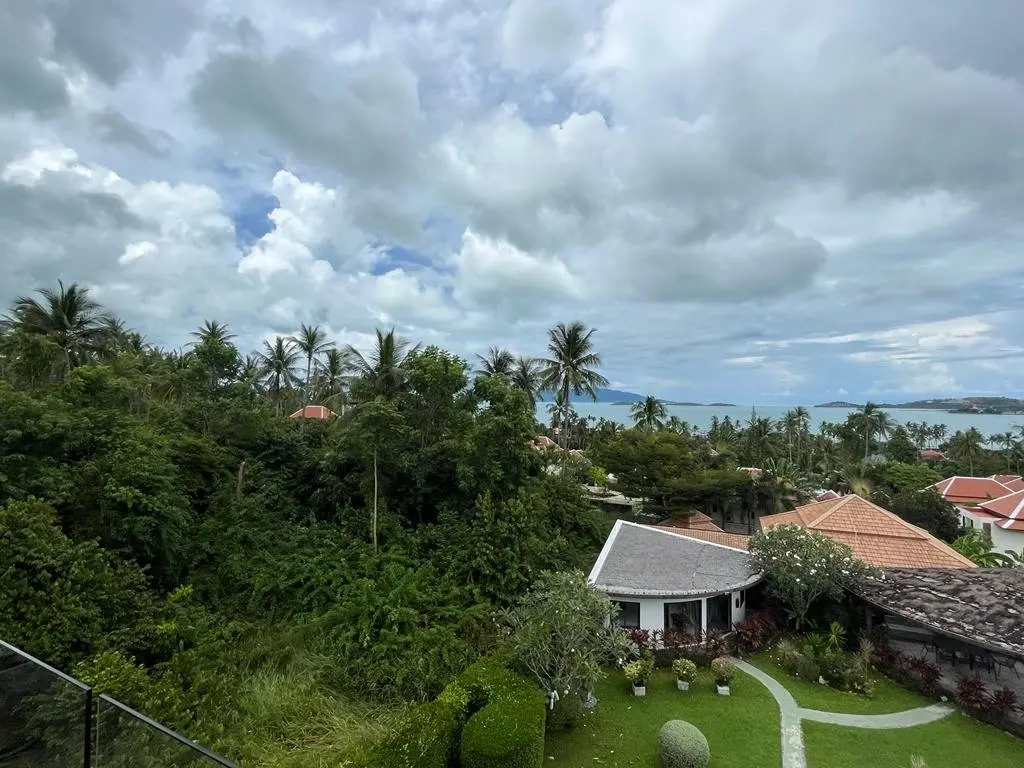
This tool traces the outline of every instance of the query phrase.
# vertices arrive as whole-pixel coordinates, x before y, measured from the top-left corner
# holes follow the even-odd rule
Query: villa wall
[[[665,604],[701,600],[702,632],[707,632],[708,607],[707,600],[718,595],[684,598],[640,598],[632,596],[609,594],[610,600],[626,603],[639,603],[639,627],[651,631],[661,631],[666,629],[664,619]],[[730,597],[730,620],[732,625],[744,620],[746,613],[746,590],[739,590],[728,593]]]
[[[1024,547],[1024,531],[1007,530],[1000,528],[994,524],[991,517],[974,517],[969,509],[960,508],[961,520],[966,527],[983,531],[985,523],[991,523],[989,533],[992,541],[994,550],[1001,553],[1010,550],[1020,552]]]

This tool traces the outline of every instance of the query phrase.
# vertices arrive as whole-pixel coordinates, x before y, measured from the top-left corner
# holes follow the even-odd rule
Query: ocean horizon
[[[975,427],[987,438],[993,434],[1015,430],[1019,426],[1024,426],[1024,415],[953,413],[929,409],[891,409],[884,409],[897,423],[922,422],[930,424],[946,424],[950,433]],[[691,406],[665,405],[666,411],[700,430],[708,430],[713,416],[723,420],[727,415],[733,421],[743,423],[750,417],[752,410],[756,411],[758,416],[775,420],[781,419],[787,411],[796,406],[753,406]],[[630,416],[630,404],[596,403],[584,401],[572,403],[577,414],[615,421],[628,426],[632,424]],[[808,412],[812,431],[816,431],[821,422],[841,422],[858,409],[805,406]],[[549,425],[548,402],[537,403],[536,413],[538,420]]]

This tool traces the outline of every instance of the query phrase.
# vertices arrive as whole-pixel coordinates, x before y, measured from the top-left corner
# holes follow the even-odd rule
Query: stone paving
[[[873,729],[905,728],[929,723],[947,716],[954,710],[950,705],[937,704],[889,714],[867,715],[827,712],[800,707],[790,692],[774,678],[751,664],[738,659],[733,659],[736,667],[761,682],[772,694],[780,708],[781,726],[782,768],[803,768],[807,766],[803,742],[802,721],[807,720],[850,727]]]

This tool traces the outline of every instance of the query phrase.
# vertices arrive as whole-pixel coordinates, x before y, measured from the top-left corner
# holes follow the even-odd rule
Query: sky
[[[773,404],[1024,393],[1024,58],[1021,0],[586,0],[108,0],[21,0],[0,3],[0,304],[60,280],[80,283],[156,345],[180,347],[205,318],[229,324],[245,349],[306,324],[321,324],[336,342],[365,348],[375,328],[392,328],[414,341],[441,345],[469,358],[495,344],[525,355],[543,355],[548,327],[577,319],[592,327],[606,376],[616,388],[675,399]]]

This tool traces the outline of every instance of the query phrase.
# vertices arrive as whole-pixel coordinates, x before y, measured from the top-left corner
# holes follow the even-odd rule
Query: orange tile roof
[[[710,531],[723,531],[708,515],[698,511],[688,515],[679,515],[668,518],[659,522],[656,526],[661,528],[684,529],[694,529]]]
[[[1017,475],[1007,474],[996,474],[989,477],[1004,485],[1007,485],[1011,482],[1021,480],[1021,476]]]
[[[749,537],[745,535],[729,533],[720,530],[713,530],[682,528],[661,525],[651,526],[651,527],[672,532],[683,536],[746,551],[748,550]]]
[[[1020,520],[1024,521],[1024,491],[1018,491],[1004,495],[997,499],[991,500],[978,505],[980,509],[1003,518],[1013,520]]]
[[[1012,491],[1019,491],[1024,490],[1024,479],[1018,477],[1014,479],[1008,480],[1003,482],[1004,485]]]
[[[760,521],[762,529],[767,530],[781,524],[797,524],[824,534],[851,547],[856,557],[877,567],[906,567],[917,568],[932,567],[965,568],[975,567],[971,561],[929,533],[905,521],[896,515],[854,494],[850,494],[839,499],[812,503],[801,506],[790,512],[762,517]]]
[[[328,408],[321,405],[308,405],[291,414],[289,418],[301,418],[323,420],[328,420],[335,414]]]
[[[841,498],[841,494],[831,489],[822,492],[813,497],[813,501],[819,502],[822,501],[833,500]]]
[[[952,503],[961,503],[980,502],[1006,495],[1011,489],[992,477],[972,477],[954,476],[943,480],[929,487],[937,492]]]

